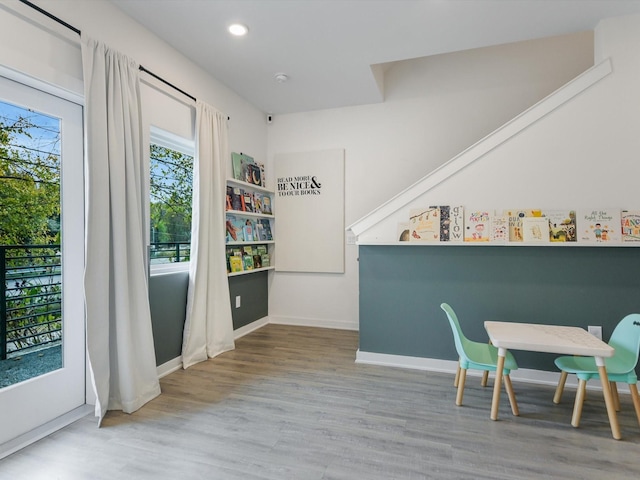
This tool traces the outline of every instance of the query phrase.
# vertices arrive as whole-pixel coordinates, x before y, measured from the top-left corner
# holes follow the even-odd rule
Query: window
[[[172,265],[183,263],[185,267],[190,258],[191,223],[192,215],[192,193],[194,142],[152,127],[150,146],[150,183],[149,187],[150,203],[149,209],[150,221],[150,263],[154,272],[161,270],[173,270]]]

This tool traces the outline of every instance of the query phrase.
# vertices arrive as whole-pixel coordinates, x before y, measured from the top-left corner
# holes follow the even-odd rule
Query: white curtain
[[[196,110],[196,140],[197,148],[193,179],[193,205],[190,266],[186,318],[183,337],[182,360],[184,368],[234,348],[233,327],[225,258],[225,223],[226,163],[229,159],[227,132],[227,120],[225,116],[203,102],[197,101]]]
[[[95,412],[101,423],[107,410],[120,410],[131,413],[159,394],[160,388],[157,375],[148,296],[144,224],[147,198],[143,198],[143,153],[139,87],[139,65],[126,57],[83,35],[82,52],[85,92],[85,120],[86,156],[85,173],[86,217],[85,303],[87,327],[87,347],[91,377],[97,398]]]

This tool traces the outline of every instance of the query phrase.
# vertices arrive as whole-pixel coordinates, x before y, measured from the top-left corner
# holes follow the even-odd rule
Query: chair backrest
[[[461,329],[457,316],[451,307],[446,303],[442,303],[441,308],[446,314],[450,324],[453,334],[457,353],[461,357],[466,359],[468,358],[465,349],[469,341],[464,335]]]
[[[607,363],[607,368],[612,370],[612,373],[624,373],[633,370],[637,366],[640,350],[640,314],[635,313],[627,315],[618,323],[611,336],[608,344],[615,348],[615,354]]]

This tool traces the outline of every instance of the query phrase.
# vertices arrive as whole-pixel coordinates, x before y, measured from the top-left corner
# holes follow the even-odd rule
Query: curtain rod
[[[28,6],[51,19],[76,33],[76,34],[81,35],[81,30],[80,30],[33,3],[27,0],[20,0],[20,2]],[[196,102],[196,97],[193,96],[171,83],[154,73],[145,68],[144,66],[140,65],[139,70],[148,74],[170,87],[186,96]],[[229,121],[230,117],[227,118]]]

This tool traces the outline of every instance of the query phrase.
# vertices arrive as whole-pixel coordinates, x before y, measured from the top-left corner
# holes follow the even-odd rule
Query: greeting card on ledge
[[[640,210],[623,210],[621,213],[622,241],[625,242],[640,242]]]
[[[549,242],[549,220],[545,217],[522,217],[522,225],[523,241],[526,242],[545,243]]]
[[[566,210],[543,210],[543,216],[549,219],[549,240],[552,242],[577,242],[576,215],[575,210]]]
[[[619,209],[607,208],[609,209],[593,209],[580,211],[577,220],[577,226],[579,230],[579,241],[583,243],[606,244],[621,242],[621,214]]]
[[[503,215],[507,216],[509,220],[509,242],[523,242],[522,219],[526,217],[541,217],[542,213],[541,210],[524,209],[508,209],[503,211]]]
[[[438,242],[440,238],[440,229],[439,210],[436,206],[427,208],[411,209],[410,212],[410,219],[409,223],[410,229],[410,241],[431,242]]]
[[[410,240],[410,237],[409,222],[399,222],[397,228],[397,232],[396,239],[401,242]]]
[[[504,215],[494,215],[491,219],[491,232],[490,241],[498,243],[505,243],[509,241],[509,217]]]
[[[466,216],[464,242],[488,242],[490,239],[491,216],[488,210],[481,210],[479,211],[470,211]]]
[[[464,206],[451,206],[449,212],[449,242],[464,242]]]

